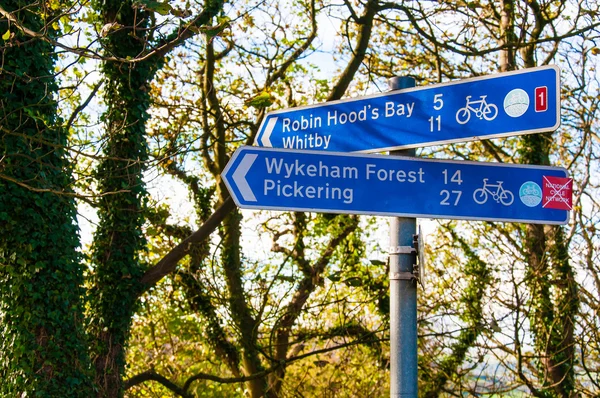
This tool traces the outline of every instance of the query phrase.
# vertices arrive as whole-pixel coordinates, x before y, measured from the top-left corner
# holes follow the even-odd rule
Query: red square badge
[[[570,210],[572,209],[572,186],[573,182],[572,178],[567,178],[548,176],[543,176],[542,198],[543,208]]]
[[[535,111],[538,112],[542,112],[547,111],[548,107],[548,90],[546,86],[535,87]]]

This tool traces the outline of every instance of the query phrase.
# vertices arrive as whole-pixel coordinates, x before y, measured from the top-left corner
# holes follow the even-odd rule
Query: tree
[[[7,396],[40,394],[44,396],[90,396],[92,392],[90,380],[90,367],[82,321],[83,317],[82,292],[83,272],[77,251],[78,239],[75,221],[76,210],[70,173],[71,165],[66,155],[67,131],[60,127],[57,118],[57,86],[53,71],[56,55],[50,43],[29,36],[24,30],[38,31],[45,29],[49,38],[56,39],[60,33],[53,28],[52,21],[59,15],[58,10],[44,8],[40,3],[23,1],[4,1],[1,11],[0,29],[3,33],[2,58],[0,84],[3,93],[1,98],[0,183],[0,228],[3,236],[0,242],[0,375],[3,379],[0,394]]]
[[[142,286],[139,279],[145,267],[137,260],[145,242],[138,230],[143,220],[143,163],[145,159],[145,124],[148,98],[143,89],[170,50],[194,34],[190,29],[202,25],[220,10],[222,2],[211,2],[190,22],[185,23],[159,43],[158,50],[144,53],[150,42],[150,23],[155,11],[131,3],[109,2],[98,4],[107,29],[105,74],[108,79],[108,137],[107,156],[101,163],[97,175],[100,187],[99,211],[102,220],[94,247],[96,267],[90,292],[92,349],[88,352],[82,330],[84,323],[81,303],[83,274],[76,249],[78,245],[74,221],[75,209],[70,186],[71,179],[65,153],[68,131],[57,123],[55,94],[57,87],[53,79],[53,45],[59,45],[57,27],[61,9],[51,10],[38,2],[11,2],[2,11],[7,64],[5,69],[11,78],[5,80],[3,150],[3,160],[6,164],[3,182],[4,215],[12,208],[18,209],[15,219],[6,217],[3,257],[7,263],[5,281],[9,289],[2,299],[7,328],[5,335],[7,346],[2,352],[15,354],[13,360],[5,359],[7,392],[32,391],[53,396],[91,395],[90,370],[90,352],[95,366],[96,385],[101,396],[119,396],[122,390],[120,380],[124,369],[123,352],[129,327]],[[91,51],[72,49],[76,53],[93,55]],[[15,184],[23,197],[16,196],[11,184]],[[31,379],[44,380],[48,384],[28,383]],[[136,57],[143,58],[140,62],[130,60]],[[22,228],[21,223],[32,229]]]
[[[164,14],[166,10],[178,16],[169,5],[164,11],[158,3],[141,3],[114,1],[107,1],[97,5],[103,26],[112,26],[103,42],[103,49],[108,58],[104,59],[103,72],[108,81],[105,96],[107,107],[105,115],[107,140],[104,160],[98,165],[97,176],[101,198],[98,203],[99,224],[95,234],[92,257],[94,265],[92,288],[90,292],[91,333],[98,341],[92,353],[96,371],[96,380],[101,395],[116,396],[122,391],[121,378],[125,367],[124,352],[132,319],[139,302],[139,297],[146,287],[140,280],[146,268],[139,258],[145,250],[146,242],[141,230],[145,217],[146,192],[144,187],[143,176],[147,159],[146,126],[149,105],[149,85],[164,62],[164,57],[174,48],[193,36],[219,12],[223,5],[222,1],[207,1],[201,11],[189,22],[180,22],[179,26],[163,38],[154,41],[153,36],[162,27],[156,24],[155,13]]]
[[[442,338],[437,352],[450,352],[450,359],[430,369],[430,364],[424,361],[422,369],[427,374],[434,373],[433,380],[447,380],[438,387],[426,386],[424,390],[441,392],[440,387],[450,388],[449,381],[469,390],[474,373],[482,371],[485,352],[499,345],[506,354],[494,352],[496,362],[507,363],[507,371],[516,370],[503,388],[513,389],[522,384],[535,396],[572,396],[576,390],[576,352],[574,338],[579,307],[578,287],[573,262],[576,258],[569,255],[569,245],[577,227],[573,222],[569,228],[535,225],[520,226],[500,225],[472,226],[469,222],[469,230],[478,238],[469,245],[476,247],[478,252],[497,251],[496,258],[508,260],[518,258],[519,262],[497,268],[498,260],[488,264],[497,274],[496,279],[513,285],[512,295],[506,297],[492,284],[481,292],[480,299],[492,300],[491,314],[504,307],[509,311],[502,318],[514,320],[513,325],[502,325],[514,331],[502,333],[503,339],[493,339],[495,346],[484,343],[485,329],[498,333],[502,330],[496,317],[463,319],[451,334],[454,345],[449,347]],[[591,17],[598,12],[596,4],[581,3],[576,7],[568,2],[504,2],[447,3],[439,8],[425,4],[401,4],[396,7],[411,24],[398,25],[386,21],[386,26],[402,35],[413,30],[419,34],[412,36],[421,53],[417,55],[406,48],[397,51],[398,46],[384,47],[383,58],[373,60],[375,73],[388,73],[388,57],[401,51],[404,58],[419,59],[422,68],[433,72],[438,81],[444,76],[456,77],[458,73],[480,73],[485,70],[507,71],[552,62],[563,63],[562,54],[568,54],[564,59],[574,58],[572,43],[583,43],[596,35],[598,26]],[[521,138],[487,141],[465,145],[454,145],[431,152],[463,159],[492,159],[497,161],[547,165],[565,158],[557,155],[562,150],[557,141],[564,143],[561,130],[558,135],[553,133],[528,135]],[[455,353],[456,344],[463,346],[465,333],[473,335],[468,344],[474,360]],[[469,264],[474,249],[464,249],[463,261]],[[394,43],[387,30],[381,40],[383,44]],[[427,330],[433,334],[439,326],[428,324]],[[587,73],[578,69],[576,75],[581,76]],[[567,26],[565,20],[578,21]],[[510,343],[502,342],[509,337],[514,338]],[[562,163],[572,168],[574,162]],[[454,229],[456,225],[449,223],[447,228]],[[527,344],[531,335],[533,344]]]
[[[253,264],[244,258],[241,247],[242,218],[237,210],[225,216],[220,232],[220,244],[216,250],[201,244],[194,248],[188,269],[180,269],[182,290],[189,301],[188,305],[206,320],[208,341],[229,369],[233,380],[240,381],[248,380],[248,388],[252,396],[279,396],[288,364],[302,354],[303,340],[315,340],[345,334],[371,340],[370,332],[364,328],[337,327],[335,334],[331,331],[306,331],[306,337],[294,336],[297,325],[311,300],[324,282],[325,273],[337,254],[338,248],[351,239],[356,242],[358,220],[354,217],[308,217],[302,214],[291,215],[287,223],[278,218],[272,220],[278,226],[273,228],[273,249],[277,255],[265,264]],[[295,101],[296,89],[293,78],[307,71],[297,62],[310,49],[317,32],[315,2],[297,5],[309,18],[294,27],[299,39],[293,40],[288,32],[292,22],[286,21],[284,5],[270,4],[257,8],[253,15],[241,8],[238,15],[245,15],[244,24],[231,22],[231,30],[198,44],[198,68],[191,61],[189,75],[178,69],[161,76],[155,92],[161,95],[156,104],[164,106],[174,99],[179,109],[172,106],[157,128],[160,150],[156,155],[167,171],[187,185],[193,198],[200,221],[205,221],[209,214],[213,192],[218,206],[228,203],[229,194],[219,182],[219,176],[226,164],[231,145],[241,141],[252,142],[269,102]],[[379,9],[377,2],[368,2],[360,18],[355,15],[350,19],[359,26],[358,50],[332,89],[319,94],[335,100],[346,90],[364,55],[374,16]],[[217,183],[213,186],[201,185],[201,179],[188,175],[183,164],[200,160]],[[190,82],[195,90],[201,89],[200,95],[178,95],[172,100],[164,86],[169,87],[169,81],[174,81],[173,86],[184,87]],[[260,72],[256,74],[249,69],[241,76],[230,76],[229,68],[252,64]],[[265,104],[247,96],[249,91],[272,99]],[[266,273],[270,278],[249,278],[248,271]],[[240,31],[254,40],[236,40],[235,31]],[[223,295],[210,288],[214,286],[227,286],[227,294]],[[216,315],[225,311],[228,321],[225,327]],[[158,226],[164,231],[174,230],[161,222]],[[266,20],[261,26],[254,25],[254,18]],[[193,76],[204,78],[196,85]],[[265,41],[267,45],[257,46],[255,41]],[[327,243],[317,245],[316,236]],[[296,275],[289,276],[290,267]],[[276,292],[283,290],[286,294],[282,296]],[[219,275],[216,279],[208,270]],[[288,223],[290,227],[278,232]]]
[[[178,8],[174,2],[135,1],[55,4],[5,1],[0,9],[2,41],[2,150],[0,168],[0,270],[1,362],[2,394],[109,396],[155,394],[187,396],[286,396],[291,394],[368,396],[387,394],[387,276],[381,248],[374,242],[382,224],[367,217],[303,213],[241,212],[235,208],[219,176],[237,146],[252,143],[266,111],[388,90],[385,79],[410,72],[422,84],[548,63],[559,63],[564,70],[563,128],[553,134],[452,145],[421,150],[423,156],[478,160],[565,165],[574,176],[577,186],[572,224],[560,228],[491,223],[441,222],[431,259],[432,283],[420,298],[420,388],[423,396],[527,393],[541,397],[598,393],[598,332],[597,223],[597,79],[595,73],[598,5],[592,2],[382,2],[378,1],[225,3],[214,0]],[[156,178],[187,188],[192,215],[186,220],[156,196],[151,183]],[[76,199],[93,207],[99,219],[90,250],[79,247],[74,223]],[[340,69],[325,75],[318,70],[326,36],[338,39],[328,51]],[[83,126],[95,112],[85,108],[101,94],[99,125]],[[103,77],[83,88],[93,71]],[[64,57],[55,71],[55,49]],[[333,19],[337,23],[325,35],[322,29]],[[90,175],[78,174],[91,164],[95,171]],[[71,109],[62,121],[56,114]],[[74,45],[72,37],[88,37]]]

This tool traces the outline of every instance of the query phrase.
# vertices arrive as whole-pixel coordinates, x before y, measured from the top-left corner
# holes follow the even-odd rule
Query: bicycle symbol
[[[535,196],[539,194],[538,188],[537,190],[536,187],[532,186],[526,186],[526,187],[522,189],[522,194],[526,196],[528,195],[532,195]]]
[[[498,203],[502,203],[503,205],[508,206],[512,204],[514,200],[514,194],[508,190],[507,190],[502,187],[503,181],[497,181],[497,184],[489,184],[486,177],[483,181],[483,187],[475,190],[473,194],[473,198],[476,203],[481,204],[486,203],[488,199],[488,195],[491,195],[494,200]],[[491,190],[495,187],[495,191]]]
[[[494,120],[498,114],[498,107],[494,104],[488,104],[486,100],[487,95],[482,95],[479,100],[471,100],[471,96],[466,96],[466,103],[465,107],[459,109],[456,114],[456,119],[459,124],[465,124],[469,121],[471,116],[471,112],[474,112],[476,117],[480,119],[484,119],[488,121]],[[480,105],[477,107],[475,106]]]

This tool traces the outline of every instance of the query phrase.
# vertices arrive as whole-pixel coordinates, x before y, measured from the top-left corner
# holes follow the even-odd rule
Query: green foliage
[[[129,374],[134,375],[152,368],[182,386],[187,378],[200,372],[216,375],[223,377],[230,374],[227,365],[221,362],[217,354],[206,338],[203,318],[198,316],[186,305],[182,290],[176,287],[173,281],[167,280],[149,295],[142,296],[142,304],[134,321],[130,343],[131,348],[128,352]],[[190,392],[194,397],[243,397],[243,388],[238,384],[223,384],[211,381],[199,380],[192,384]],[[157,383],[145,383],[127,391],[127,395],[133,397],[172,396],[171,392]]]
[[[138,0],[136,5],[134,2],[134,8],[138,3],[141,8],[147,10],[156,12],[161,15],[165,16],[172,12],[173,8],[168,2],[161,2],[150,0]]]
[[[263,91],[252,98],[246,101],[246,105],[251,106],[257,108],[266,108],[272,105],[274,101],[272,96],[269,92]]]
[[[382,364],[369,348],[358,345],[311,357],[295,363],[288,368],[282,397],[304,396],[309,397],[382,397],[389,396],[389,372],[382,368]]]
[[[75,206],[70,188],[69,163],[65,156],[66,133],[56,126],[56,104],[51,94],[57,89],[53,76],[54,57],[51,45],[41,40],[26,39],[19,30],[10,40],[25,42],[17,46],[8,45],[2,49],[3,67],[0,83],[2,117],[0,147],[2,176],[0,186],[0,293],[0,396],[88,397],[92,394],[89,362],[86,349],[86,341],[82,328],[83,309],[81,304],[83,275],[76,249],[79,245],[75,220]],[[25,6],[21,11],[13,14],[22,24],[35,31],[42,30],[44,26],[39,5],[30,6],[24,1],[5,1],[2,6],[10,12]],[[0,31],[7,29],[6,21],[0,21]],[[49,28],[49,35],[54,36],[58,33]]]
[[[99,370],[105,373],[97,376],[105,389],[103,394],[113,396],[120,394],[120,378],[125,365],[123,348],[126,344],[132,319],[142,287],[139,281],[146,268],[140,261],[140,255],[145,249],[146,241],[142,231],[145,215],[146,192],[143,180],[147,150],[145,123],[148,118],[149,96],[144,88],[153,76],[157,64],[145,62],[131,64],[107,61],[104,65],[103,72],[107,80],[105,91],[108,107],[104,115],[108,139],[104,148],[105,157],[96,170],[96,178],[99,182],[98,216],[100,220],[94,238],[92,249],[93,269],[89,299],[91,323],[90,332],[97,340],[93,354]],[[122,58],[130,58],[140,54],[144,49],[149,20],[146,13],[134,9],[131,2],[109,2],[102,3],[101,12],[106,22],[115,22],[125,27],[107,35],[104,41],[107,51]],[[112,369],[103,368],[102,362],[111,364]],[[102,382],[103,377],[109,382]]]
[[[467,241],[453,229],[449,229],[451,239],[462,252],[464,256],[464,264],[461,264],[462,272],[466,284],[461,291],[459,301],[460,307],[458,317],[462,322],[463,326],[458,335],[448,349],[446,355],[436,355],[432,358],[426,355],[421,358],[421,393],[423,397],[432,398],[440,395],[448,381],[455,381],[461,378],[469,350],[473,349],[477,340],[485,330],[484,305],[489,287],[492,281],[490,266],[474,251],[472,243]],[[448,258],[445,265],[450,265],[452,261]],[[432,367],[430,361],[436,364]]]

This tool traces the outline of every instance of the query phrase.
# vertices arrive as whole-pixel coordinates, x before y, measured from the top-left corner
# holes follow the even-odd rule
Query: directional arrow
[[[232,178],[238,188],[240,193],[245,201],[256,202],[257,200],[250,186],[247,181],[246,176],[248,172],[252,166],[258,155],[254,154],[246,154],[243,158],[239,165],[233,174]]]
[[[305,151],[250,147],[242,147],[235,152],[222,174],[222,178],[237,205],[241,208],[396,216],[519,222],[549,224],[565,224],[570,216],[566,206],[571,203],[571,191],[566,189],[570,181],[564,169],[555,167],[454,161],[315,151]],[[551,206],[543,205],[553,200]]]
[[[274,117],[270,119],[269,120],[262,135],[260,142],[263,146],[267,147],[271,147],[273,146],[270,140],[270,137],[275,126],[277,122],[278,117]]]

